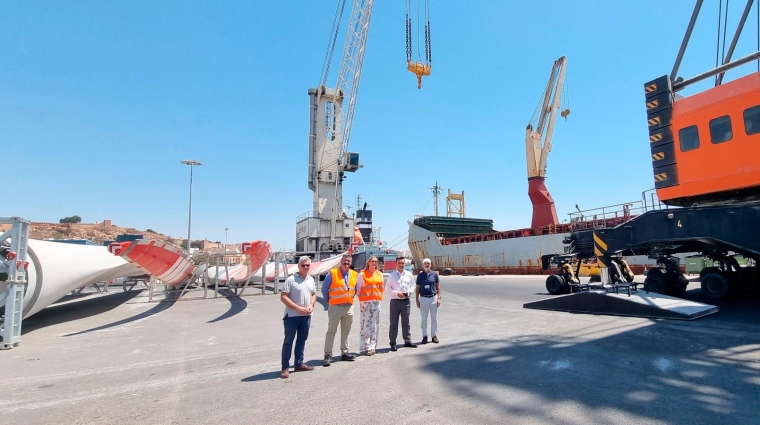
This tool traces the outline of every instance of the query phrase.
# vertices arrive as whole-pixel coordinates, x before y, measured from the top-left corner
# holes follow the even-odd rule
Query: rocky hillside
[[[147,239],[154,239],[171,243],[178,246],[183,242],[182,238],[177,238],[150,231],[137,229],[129,227],[123,227],[112,224],[110,220],[105,220],[104,222],[91,224],[83,223],[74,224],[72,223],[33,223],[30,227],[30,238],[35,239],[87,239],[99,245],[108,240],[115,240],[118,235],[127,234],[140,234]]]

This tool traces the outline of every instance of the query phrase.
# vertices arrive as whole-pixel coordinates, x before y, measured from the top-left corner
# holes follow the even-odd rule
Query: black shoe
[[[427,344],[428,342],[428,337],[426,336],[425,335],[420,343],[421,344]]]
[[[394,351],[393,352],[397,351],[397,348],[396,344],[391,344],[390,347],[390,351]]]
[[[404,347],[415,348],[417,348],[418,345],[410,341],[406,341],[408,342],[405,342]]]
[[[322,366],[324,367],[328,367],[331,365],[331,361],[332,355],[328,354],[327,353],[324,357],[324,358]]]
[[[344,361],[355,361],[356,356],[352,354],[348,353],[345,353],[341,355],[341,360]]]
[[[432,342],[435,343],[439,343],[439,338],[438,340],[437,336],[433,336],[432,338]]]

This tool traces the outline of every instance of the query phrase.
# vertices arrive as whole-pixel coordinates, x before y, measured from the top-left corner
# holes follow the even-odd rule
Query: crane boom
[[[548,155],[552,146],[551,142],[557,113],[561,106],[561,95],[564,83],[566,64],[566,57],[560,57],[554,64],[543,96],[537,109],[538,121],[534,129],[533,124],[536,118],[535,113],[526,130],[526,152],[528,156],[528,178],[537,177],[545,177],[545,172]]]
[[[541,158],[539,162],[539,168],[541,175],[545,177],[545,172],[548,155],[552,147],[552,141],[554,126],[556,121],[557,113],[561,106],[561,95],[564,82],[566,62],[564,57],[560,59],[559,70],[555,73],[552,74],[556,82],[553,98],[549,111],[545,111],[548,116],[548,123],[545,136],[544,145],[541,154]]]
[[[373,0],[356,0],[353,5],[351,17],[343,53],[340,70],[336,86],[338,92],[348,99],[348,103],[344,109],[341,102],[335,111],[336,115],[342,117],[343,126],[342,143],[340,159],[344,167],[349,164],[344,164],[349,144],[353,118],[368,35],[373,4]]]

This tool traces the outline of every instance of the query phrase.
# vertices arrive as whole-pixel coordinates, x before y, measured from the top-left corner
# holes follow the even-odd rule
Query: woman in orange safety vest
[[[361,321],[360,340],[360,352],[364,352],[368,356],[374,355],[378,339],[380,319],[380,306],[383,298],[384,286],[383,275],[378,269],[379,258],[373,255],[367,262],[364,269],[358,276],[357,287],[359,290],[358,296],[360,301]]]

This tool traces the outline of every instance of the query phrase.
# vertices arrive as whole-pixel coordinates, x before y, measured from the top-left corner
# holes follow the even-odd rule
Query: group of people
[[[380,320],[380,307],[385,293],[390,294],[390,324],[389,335],[391,351],[397,351],[398,324],[401,320],[404,347],[416,348],[418,344],[412,343],[409,319],[411,308],[411,300],[413,296],[421,312],[422,344],[428,343],[428,316],[431,320],[430,336],[433,343],[438,343],[437,328],[437,309],[441,303],[440,281],[438,273],[431,270],[431,260],[423,259],[423,270],[415,279],[410,271],[405,270],[406,260],[403,256],[396,259],[396,269],[390,272],[386,283],[379,268],[379,260],[374,255],[368,259],[363,270],[359,272],[352,269],[352,256],[344,254],[339,267],[331,269],[325,278],[322,287],[322,296],[328,307],[328,328],[325,339],[323,366],[330,366],[333,355],[334,339],[339,325],[341,329],[340,351],[342,361],[354,361],[356,356],[349,352],[349,337],[354,315],[354,300],[358,295],[361,315],[360,353],[372,357],[376,352]],[[281,292],[281,301],[285,304],[284,325],[285,335],[282,351],[282,365],[281,378],[289,378],[290,360],[295,339],[295,371],[309,371],[315,369],[304,363],[305,343],[308,337],[312,313],[317,299],[315,281],[309,274],[311,259],[307,256],[301,256],[298,263],[298,272],[285,280]]]

